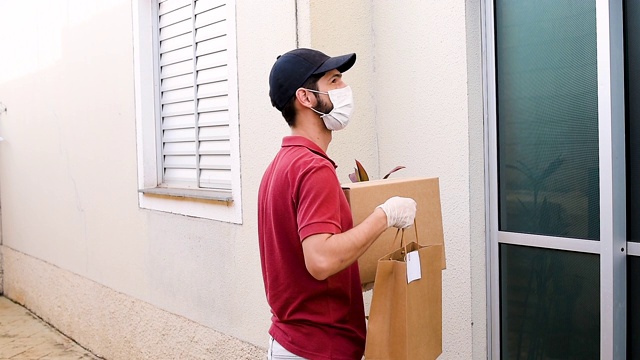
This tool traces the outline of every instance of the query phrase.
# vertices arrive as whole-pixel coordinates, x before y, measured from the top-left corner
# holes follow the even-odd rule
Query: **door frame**
[[[626,191],[624,73],[624,56],[622,0],[596,0],[596,17],[599,151],[600,209],[600,240],[598,241],[504,232],[498,230],[498,167],[495,53],[494,0],[483,0],[481,4],[482,10],[482,32],[485,144],[485,172],[487,274],[487,336],[488,356],[493,359],[500,359],[500,288],[499,247],[501,243],[596,254],[600,256],[600,358],[626,359],[627,282],[626,275],[627,240]],[[628,253],[640,256],[640,243],[629,243]]]

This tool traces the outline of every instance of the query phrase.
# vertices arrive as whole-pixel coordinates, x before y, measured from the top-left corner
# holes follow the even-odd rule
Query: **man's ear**
[[[309,108],[313,108],[316,104],[316,100],[315,95],[311,92],[302,88],[298,88],[295,94],[295,95],[299,103],[303,106]]]

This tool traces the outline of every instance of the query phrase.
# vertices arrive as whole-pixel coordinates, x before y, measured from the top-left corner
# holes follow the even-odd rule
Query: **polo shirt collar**
[[[310,140],[304,137],[300,136],[285,136],[282,141],[282,147],[294,147],[296,146],[305,147],[314,153],[330,161],[334,168],[337,168],[337,166],[333,160],[329,158],[327,154],[316,144]]]

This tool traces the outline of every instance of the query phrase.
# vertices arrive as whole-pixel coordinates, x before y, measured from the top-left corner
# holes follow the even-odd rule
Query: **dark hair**
[[[283,108],[281,112],[285,120],[290,127],[293,127],[295,124],[295,120],[296,114],[295,105],[296,96],[294,95],[286,104]],[[318,91],[317,81],[325,75],[325,73],[321,73],[319,74],[311,75],[303,84],[301,87],[304,88]],[[317,99],[318,95],[319,94],[314,93]]]

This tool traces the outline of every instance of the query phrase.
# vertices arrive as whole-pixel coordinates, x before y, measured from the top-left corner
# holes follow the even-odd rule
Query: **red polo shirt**
[[[270,335],[291,353],[310,359],[361,359],[365,342],[365,330],[364,308],[357,263],[323,281],[319,281],[312,277],[306,269],[302,247],[302,240],[311,235],[322,233],[338,234],[353,227],[351,211],[336,174],[334,162],[315,144],[304,137],[290,136],[283,139],[282,148],[266,170],[260,186],[258,200],[258,226],[261,260],[266,296],[272,312],[272,325],[269,331]]]

